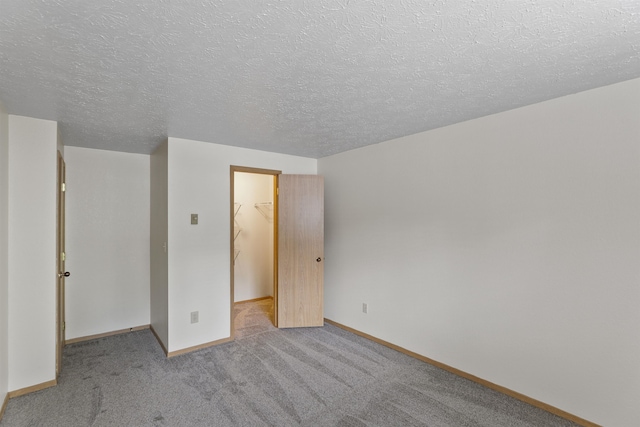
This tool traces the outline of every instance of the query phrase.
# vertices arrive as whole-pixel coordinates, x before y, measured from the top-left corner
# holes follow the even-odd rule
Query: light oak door
[[[57,252],[56,257],[58,270],[56,292],[56,378],[60,375],[62,367],[62,351],[64,346],[65,336],[65,278],[69,276],[69,273],[65,271],[65,262],[66,258],[65,247],[65,189],[66,166],[63,158],[60,152],[58,152],[57,181]]]
[[[324,181],[322,176],[312,175],[278,175],[277,218],[278,222],[277,235],[277,299],[276,303],[277,327],[282,328],[323,326],[323,276],[324,254]]]

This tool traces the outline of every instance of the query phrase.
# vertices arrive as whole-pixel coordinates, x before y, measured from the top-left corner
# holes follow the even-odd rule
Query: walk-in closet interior
[[[274,269],[274,185],[275,177],[271,175],[235,171],[234,176],[234,231],[233,235],[234,273],[234,327],[237,334],[255,332],[262,327],[273,326]]]

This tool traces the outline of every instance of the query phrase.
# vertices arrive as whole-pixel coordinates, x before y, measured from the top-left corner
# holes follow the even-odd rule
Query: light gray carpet
[[[330,325],[321,328],[280,330],[270,329],[222,345],[166,360],[152,333],[147,330],[70,345],[65,348],[63,372],[59,386],[10,400],[0,427],[41,426],[296,426],[573,426],[570,422]]]

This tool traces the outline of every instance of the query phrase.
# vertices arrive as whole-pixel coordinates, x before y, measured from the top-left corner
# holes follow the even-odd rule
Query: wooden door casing
[[[66,257],[65,248],[65,196],[66,166],[63,158],[60,152],[58,152],[58,164],[57,168],[58,172],[57,183],[57,253],[56,255],[57,263],[56,300],[56,378],[60,375],[62,367],[62,351],[64,346],[65,336],[65,261]]]

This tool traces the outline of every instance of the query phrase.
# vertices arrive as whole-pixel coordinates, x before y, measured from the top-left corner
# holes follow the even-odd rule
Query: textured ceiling
[[[0,99],[10,113],[58,121],[65,145],[150,154],[167,135],[317,158],[390,139],[633,78],[640,77],[640,1],[588,0],[431,1],[417,0],[101,0],[0,0]]]

